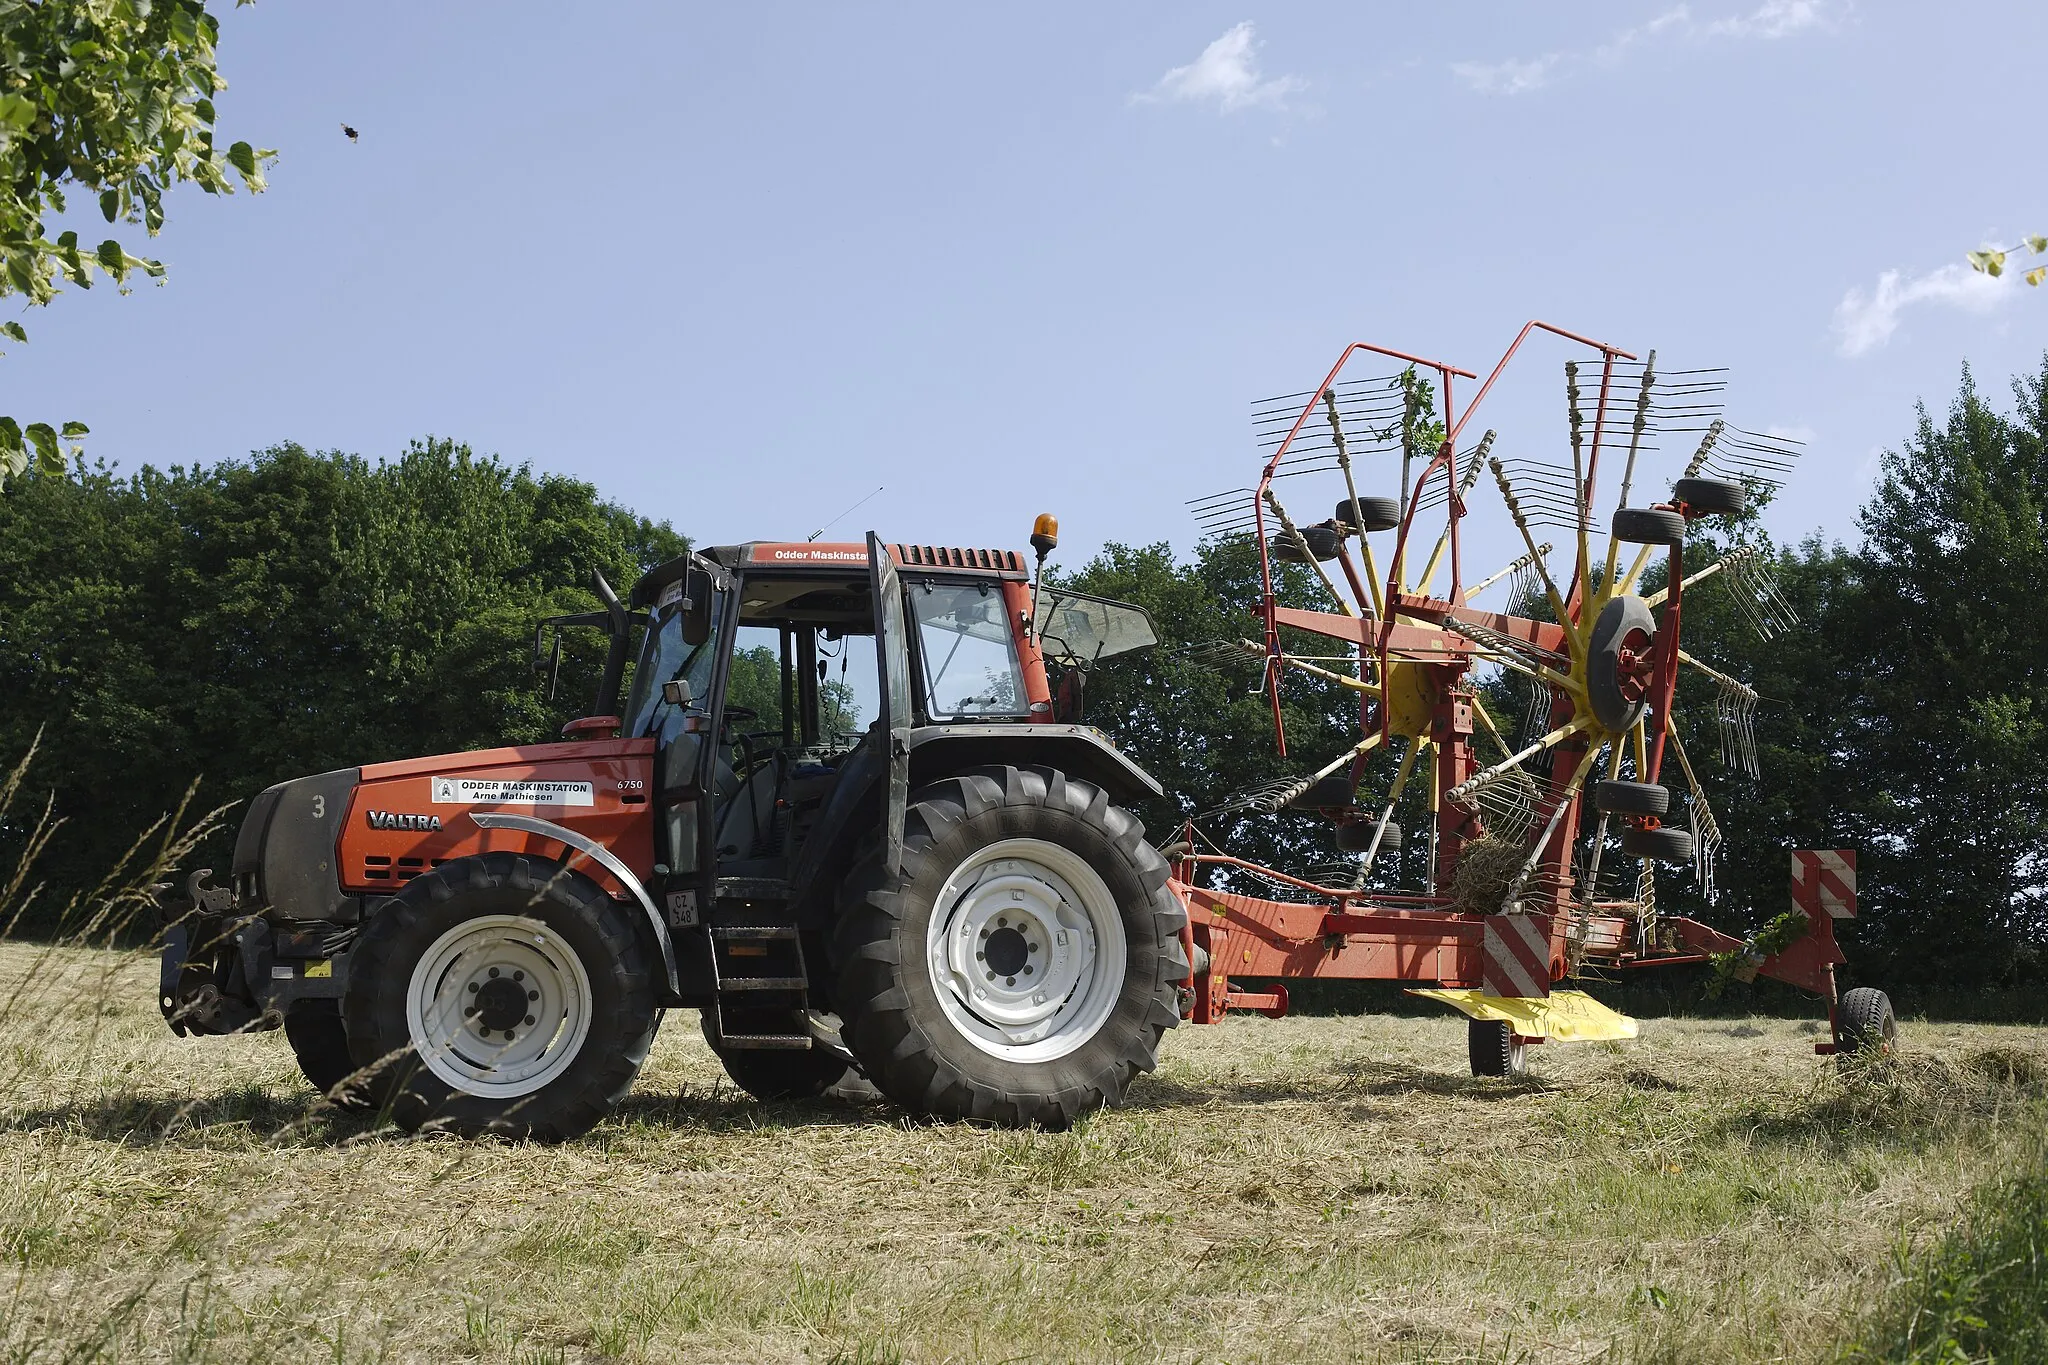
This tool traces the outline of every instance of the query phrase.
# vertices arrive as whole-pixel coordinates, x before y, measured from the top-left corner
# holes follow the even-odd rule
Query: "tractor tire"
[[[1623,831],[1621,845],[1623,853],[1629,856],[1676,863],[1691,862],[1694,857],[1694,843],[1691,833],[1685,829],[1666,827],[1651,829],[1632,827]]]
[[[1370,848],[1377,821],[1370,819],[1341,822],[1337,827],[1337,843],[1340,850],[1349,853],[1364,853]],[[1398,852],[1402,845],[1402,830],[1397,823],[1389,821],[1381,838],[1378,854],[1387,854]]]
[[[1871,1058],[1888,1056],[1896,1049],[1896,1022],[1891,1003],[1885,992],[1870,987],[1859,987],[1844,993],[1836,1009],[1836,1055],[1839,1063],[1846,1066]]]
[[[1698,515],[1739,515],[1747,509],[1747,489],[1738,482],[1710,478],[1690,477],[1677,480],[1673,490],[1673,500],[1683,504],[1690,513]]]
[[[1676,545],[1683,540],[1686,519],[1679,512],[1650,508],[1620,508],[1613,515],[1612,530],[1615,539],[1627,543],[1650,545]]]
[[[1340,526],[1346,526],[1363,533],[1373,533],[1393,529],[1399,525],[1401,510],[1399,500],[1387,497],[1358,497],[1357,501],[1357,516],[1353,516],[1351,499],[1340,500],[1333,520]]]
[[[887,878],[880,848],[868,849],[846,881],[833,941],[834,993],[844,1040],[871,1081],[893,1102],[920,1114],[1014,1126],[1064,1127],[1092,1110],[1121,1104],[1135,1075],[1155,1069],[1160,1037],[1180,1020],[1179,989],[1191,974],[1182,946],[1186,911],[1165,886],[1170,871],[1132,814],[1111,804],[1101,788],[1047,767],[989,766],[937,781],[913,793],[906,814],[900,876]]]
[[[395,1121],[411,1131],[431,1126],[467,1136],[493,1135],[558,1143],[579,1136],[603,1119],[629,1090],[650,1049],[659,1021],[656,980],[659,969],[634,908],[613,902],[590,878],[543,859],[504,851],[457,859],[412,880],[370,921],[358,938],[342,1011],[355,1063],[378,1069]]]
[[[1627,815],[1662,817],[1669,813],[1670,805],[1670,791],[1662,785],[1620,780],[1601,780],[1595,784],[1594,797],[1597,808],[1604,813]]]
[[[285,1015],[283,1029],[304,1078],[339,1110],[370,1111],[379,1107],[381,1098],[369,1075],[358,1075],[358,1069],[351,1057],[338,1000],[312,999],[297,1001]]]
[[[1468,1054],[1471,1072],[1475,1077],[1520,1078],[1527,1074],[1526,1046],[1516,1040],[1510,1024],[1500,1021],[1468,1019]]]
[[[704,1039],[718,1057],[730,1079],[750,1095],[765,1102],[815,1099],[845,1080],[851,1069],[843,1057],[819,1044],[806,1051],[774,1049],[728,1049],[721,1046],[708,1008],[700,1017]]]

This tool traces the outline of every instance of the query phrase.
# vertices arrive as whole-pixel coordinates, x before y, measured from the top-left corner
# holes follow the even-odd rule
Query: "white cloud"
[[[1618,31],[1601,44],[1585,52],[1553,52],[1528,60],[1510,59],[1494,63],[1464,62],[1451,64],[1452,72],[1472,90],[1487,94],[1512,95],[1538,89],[1582,65],[1615,66],[1634,49],[1660,39],[1692,44],[1715,40],[1774,40],[1833,25],[1849,11],[1850,0],[1766,0],[1754,11],[1707,20],[1696,20],[1689,5],[1678,5],[1641,24]]]
[[[1708,36],[1719,37],[1775,39],[1793,35],[1812,28],[1831,25],[1842,6],[1823,0],[1768,0],[1751,14],[1709,22],[1702,31]]]
[[[1210,43],[1193,63],[1168,70],[1151,90],[1132,95],[1133,103],[1215,101],[1224,113],[1253,107],[1284,108],[1288,97],[1306,88],[1306,82],[1295,76],[1263,77],[1256,58],[1258,44],[1252,22],[1241,22]]]
[[[1540,88],[1547,83],[1550,71],[1559,59],[1555,53],[1527,61],[1508,60],[1496,63],[1454,63],[1451,70],[1471,88],[1481,93],[1510,95]]]
[[[1850,287],[1836,308],[1833,325],[1841,355],[1859,357],[1886,344],[1899,325],[1899,315],[1906,307],[1927,303],[1959,308],[1975,313],[1985,313],[2001,304],[2010,294],[2007,283],[1954,262],[1917,277],[1905,277],[1898,269],[1881,272],[1873,289],[1867,293],[1860,287]]]

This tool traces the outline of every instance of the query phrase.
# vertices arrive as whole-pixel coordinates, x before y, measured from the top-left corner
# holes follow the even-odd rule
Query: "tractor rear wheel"
[[[1468,1055],[1472,1075],[1480,1077],[1516,1078],[1527,1075],[1526,1046],[1516,1039],[1510,1024],[1504,1021],[1468,1019]]]
[[[347,1036],[337,999],[310,999],[297,1002],[286,1012],[283,1029],[304,1078],[335,1107],[346,1110],[374,1110],[380,1098],[367,1075],[358,1076],[358,1070],[349,1053]]]
[[[410,881],[368,924],[357,941],[342,1009],[353,1060],[378,1069],[396,1122],[413,1131],[431,1125],[468,1136],[490,1134],[552,1142],[578,1137],[604,1118],[631,1087],[658,1027],[654,964],[630,908],[618,905],[589,877],[527,854],[491,853],[454,860]]]
[[[750,1095],[765,1102],[814,1099],[845,1080],[851,1068],[843,1056],[815,1042],[809,1050],[727,1048],[721,1044],[710,1010],[702,1013],[701,1023],[704,1039],[718,1057],[731,1081]]]
[[[1836,1054],[1840,1064],[1849,1065],[1859,1059],[1888,1056],[1896,1048],[1896,1022],[1891,1003],[1886,992],[1868,987],[1859,987],[1844,993],[1836,1009]]]
[[[993,766],[937,781],[913,793],[906,814],[900,878],[887,879],[880,849],[869,850],[845,885],[834,941],[835,1003],[844,1022],[843,1037],[869,1078],[892,1101],[923,1114],[1020,1126],[1064,1127],[1091,1110],[1121,1104],[1135,1075],[1154,1069],[1161,1035],[1179,1022],[1178,990],[1190,975],[1181,940],[1186,913],[1166,888],[1169,870],[1132,814],[1111,804],[1103,789],[1048,768]]]

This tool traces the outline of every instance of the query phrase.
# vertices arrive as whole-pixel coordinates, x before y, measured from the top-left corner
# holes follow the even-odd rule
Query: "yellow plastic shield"
[[[1411,988],[1407,993],[1443,1001],[1475,1019],[1508,1023],[1516,1034],[1526,1037],[1540,1037],[1559,1042],[1600,1041],[1636,1038],[1639,1022],[1608,1008],[1583,992],[1555,990],[1546,998],[1505,998],[1489,996],[1476,989]]]

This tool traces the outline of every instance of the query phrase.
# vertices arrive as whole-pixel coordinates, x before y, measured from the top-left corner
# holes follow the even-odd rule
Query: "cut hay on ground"
[[[884,1106],[759,1105],[724,1084],[689,1015],[670,1019],[635,1097],[587,1140],[556,1149],[404,1138],[323,1111],[295,1073],[282,1038],[174,1040],[156,1016],[151,961],[72,952],[43,963],[46,1008],[0,1023],[0,1241],[13,1265],[0,1334],[12,1359],[421,1361],[1370,1360],[1808,1359],[1824,1354],[1850,1314],[1882,1292],[1889,1247],[1938,1231],[1972,1182],[2009,1161],[2041,1121],[2048,1057],[2038,1030],[1907,1025],[1904,1065],[1843,1080],[1811,1051],[1816,1027],[1788,1022],[1647,1022],[1636,1044],[1540,1048],[1528,1083],[1471,1080],[1458,1018],[1245,1019],[1169,1035],[1162,1072],[1139,1085],[1135,1105],[1056,1135],[913,1123]],[[0,960],[10,990],[35,954],[9,946]]]

